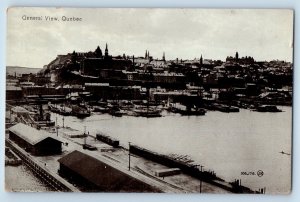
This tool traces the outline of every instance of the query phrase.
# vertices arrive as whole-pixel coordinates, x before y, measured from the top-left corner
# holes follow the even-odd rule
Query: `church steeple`
[[[238,61],[239,57],[238,51],[237,53],[236,51],[235,57],[236,63]]]
[[[105,55],[105,57],[108,57],[108,46],[106,42]]]
[[[201,53],[200,61],[200,65],[204,64],[203,63],[203,58]]]
[[[165,61],[165,52],[163,52],[163,55],[162,60]]]

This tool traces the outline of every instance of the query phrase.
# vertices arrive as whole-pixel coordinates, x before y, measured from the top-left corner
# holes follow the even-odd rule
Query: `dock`
[[[136,192],[149,192],[146,190],[156,190],[150,192],[179,193],[195,193],[199,192],[199,179],[202,183],[202,190],[206,193],[235,193],[239,191],[243,192],[247,189],[241,189],[241,186],[235,186],[218,178],[214,172],[208,171],[200,172],[191,162],[186,155],[180,156],[173,155],[174,159],[170,157],[154,153],[148,150],[131,145],[129,150],[120,146],[114,147],[106,143],[102,143],[96,138],[96,134],[90,134],[83,138],[71,138],[65,134],[66,130],[59,129],[57,133],[48,133],[49,136],[62,142],[62,150],[61,154],[46,156],[33,156],[9,139],[6,139],[6,144],[23,160],[25,165],[29,167],[39,177],[55,190],[63,192],[80,192],[85,190],[80,188],[75,182],[75,184],[59,174],[60,166],[59,160],[76,150],[80,152],[84,155],[90,156],[108,167],[112,168],[113,172],[117,172],[121,176],[129,176],[129,179],[133,179],[147,184],[147,187],[153,187],[153,189],[146,188],[138,191],[133,188]],[[91,151],[83,148],[84,143],[97,147],[97,150]],[[110,172],[106,173],[95,173],[95,176],[102,177],[109,176]],[[249,188],[246,193],[254,193]],[[81,162],[77,164],[83,166],[86,164]],[[47,131],[39,130],[43,133]],[[108,136],[106,137],[113,139]]]

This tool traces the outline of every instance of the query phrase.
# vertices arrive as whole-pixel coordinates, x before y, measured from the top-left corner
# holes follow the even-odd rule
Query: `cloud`
[[[8,14],[7,49],[7,64],[34,67],[41,67],[55,58],[57,54],[65,54],[74,50],[79,51],[93,51],[99,45],[103,50],[106,42],[109,44],[110,54],[117,55],[123,54],[140,56],[144,55],[146,48],[156,58],[162,57],[162,52],[166,52],[167,59],[182,58],[195,58],[203,54],[205,58],[223,59],[239,50],[241,56],[250,55],[259,60],[282,59],[292,61],[292,50],[290,46],[293,36],[293,13],[289,10],[262,10],[184,9],[82,9],[50,8],[10,8]],[[31,17],[37,16],[49,16],[61,18],[62,16],[83,18],[80,22],[60,22],[29,20],[21,20],[24,15]]]

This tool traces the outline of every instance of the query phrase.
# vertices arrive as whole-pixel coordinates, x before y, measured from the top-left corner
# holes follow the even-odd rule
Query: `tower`
[[[165,61],[165,52],[163,52],[162,60]]]
[[[135,65],[135,58],[133,54],[133,58],[132,62],[133,68]]]
[[[146,49],[145,56],[145,60],[147,57],[147,51]]]
[[[99,46],[98,46],[95,51],[95,55],[97,58],[101,58],[102,56],[102,52]]]
[[[199,60],[201,67],[203,64],[203,58],[201,53],[200,62]]]
[[[236,63],[238,61],[239,57],[238,51],[237,53],[236,51],[235,57]]]
[[[105,57],[108,57],[108,46],[106,42],[105,55]]]
[[[72,54],[71,59],[72,63],[75,64],[77,60],[77,52],[76,54],[75,49]]]

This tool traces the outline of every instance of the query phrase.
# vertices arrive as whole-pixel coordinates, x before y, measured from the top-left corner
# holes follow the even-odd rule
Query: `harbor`
[[[286,189],[290,186],[289,179],[284,179],[285,183],[277,183],[283,180],[280,176],[289,175],[291,171],[274,165],[286,165],[290,163],[290,156],[283,155],[279,152],[284,151],[289,154],[290,150],[289,146],[291,139],[282,135],[286,133],[291,133],[289,126],[292,112],[290,107],[278,107],[285,112],[279,113],[263,113],[242,109],[237,113],[224,113],[216,111],[210,111],[204,116],[192,116],[188,117],[166,112],[163,113],[163,117],[154,119],[140,118],[130,116],[118,117],[103,114],[89,117],[83,120],[72,117],[67,117],[64,121],[65,126],[70,126],[82,131],[85,125],[91,134],[95,134],[101,132],[121,141],[120,145],[128,148],[128,142],[164,155],[176,154],[187,155],[193,160],[195,164],[203,164],[207,170],[214,170],[219,176],[227,181],[234,181],[234,179],[241,179],[243,184],[254,189],[273,187],[274,184],[279,185],[273,190],[269,188],[265,191],[271,193],[277,189]],[[255,176],[241,175],[241,172],[256,172],[259,170],[263,170],[265,174],[261,177]],[[63,125],[62,117],[58,115],[58,124]],[[257,127],[262,127],[266,129],[259,131],[251,129]],[[238,152],[243,149],[246,151],[252,151],[248,154]],[[137,128],[135,125],[147,127],[147,132],[141,127]],[[267,140],[272,137],[272,143],[271,146]],[[269,119],[267,123],[261,122],[265,119]],[[259,164],[254,164],[251,162],[259,162]],[[120,127],[112,127],[117,124]],[[183,130],[183,128],[189,128],[189,130]],[[211,148],[223,148],[215,150]],[[266,159],[272,159],[272,161],[266,161]],[[273,178],[274,175],[280,178]],[[189,148],[184,146],[189,144]],[[269,151],[264,151],[266,147]],[[240,162],[250,162],[244,164]],[[252,149],[255,144],[255,150]],[[160,128],[159,132],[156,128]]]
[[[271,127],[276,125],[283,119],[288,121],[291,115],[291,108],[281,106],[282,113],[274,114],[269,112],[267,114],[245,109],[241,109],[239,113],[226,113],[215,111],[210,111],[204,116],[186,116],[164,110],[161,117],[153,118],[140,117],[125,115],[121,117],[117,117],[107,113],[92,112],[90,116],[83,119],[75,116],[65,116],[59,113],[50,112],[50,121],[56,122],[53,130],[45,128],[53,137],[62,137],[65,147],[70,152],[74,149],[81,151],[87,151],[91,149],[82,146],[84,145],[91,145],[97,151],[89,151],[99,153],[109,160],[121,163],[124,169],[128,168],[128,153],[129,143],[166,156],[172,159],[182,159],[184,163],[192,165],[204,165],[205,172],[217,174],[220,181],[215,184],[211,177],[203,186],[208,193],[223,190],[222,192],[234,192],[230,183],[239,179],[243,185],[253,190],[259,190],[276,182],[276,178],[272,178],[269,173],[279,176],[290,173],[290,170],[274,170],[273,166],[276,161],[272,161],[272,164],[262,164],[258,167],[241,167],[240,161],[245,161],[245,155],[237,156],[239,148],[247,146],[249,142],[258,141],[257,150],[251,155],[253,160],[263,162],[266,156],[261,156],[260,150],[268,145],[262,144],[264,136],[263,132],[255,132],[247,135],[243,131],[247,125],[241,125],[233,130],[232,127],[226,129],[226,125],[232,125],[240,117],[247,117],[252,121],[253,127],[260,123],[259,118],[262,119],[272,115],[273,118],[269,126],[264,126],[269,130],[273,130],[271,134],[275,137],[279,138],[281,133],[288,132],[283,130],[286,128],[283,124],[279,127]],[[182,174],[161,178],[157,178],[155,172],[159,170],[170,168],[180,168],[180,166],[153,161],[147,156],[132,154],[131,159],[132,169],[136,172],[157,180],[164,183],[168,183],[170,187],[176,187],[178,192],[195,192],[199,191],[198,178],[197,174],[186,173],[181,167]],[[280,138],[267,154],[268,158],[276,159],[278,163],[288,163],[289,157],[285,157],[277,151],[279,147],[287,153],[291,153],[288,147],[289,139]],[[215,132],[208,134],[204,131],[212,131],[208,123],[212,117],[214,119],[218,116],[218,123],[223,126],[219,133]],[[261,178],[253,176],[254,181],[249,181],[247,175],[241,175],[241,172],[255,172],[258,170],[264,170],[265,175]],[[57,158],[37,158],[49,165],[55,165],[56,170],[58,167]],[[233,166],[237,170],[236,175],[232,176],[225,172],[224,166]],[[222,153],[209,153],[210,145],[223,148]],[[143,127],[134,127],[137,124],[148,128],[147,132],[143,131]],[[187,142],[182,143],[182,137],[183,133]],[[184,132],[179,130],[182,128],[189,128],[189,130]],[[43,105],[43,109],[47,112],[47,105]],[[190,181],[193,179],[192,183],[182,184],[184,182]],[[268,194],[268,190],[271,194],[273,190],[265,189]],[[215,158],[208,158],[205,156],[215,156]],[[161,128],[161,132],[157,131],[156,128]],[[184,175],[187,180],[181,179]],[[238,141],[240,145],[233,144]],[[247,124],[247,118],[243,123]],[[187,125],[181,125],[186,123],[192,123]],[[180,179],[182,182],[176,185]],[[156,143],[158,139],[161,144]],[[117,124],[119,127],[112,127]],[[228,147],[228,151],[223,149]],[[227,124],[222,122],[226,120]],[[188,148],[183,145],[189,145]],[[183,121],[187,119],[190,121]]]

